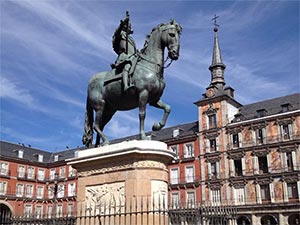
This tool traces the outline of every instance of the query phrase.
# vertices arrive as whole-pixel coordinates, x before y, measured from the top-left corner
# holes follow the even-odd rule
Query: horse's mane
[[[141,53],[143,54],[147,48],[149,44],[149,40],[151,36],[152,36],[154,32],[162,28],[162,27],[171,25],[175,26],[176,30],[181,34],[182,30],[182,28],[180,24],[178,23],[173,19],[168,23],[162,23],[153,28],[151,32],[146,37],[146,38],[143,48],[141,49]]]

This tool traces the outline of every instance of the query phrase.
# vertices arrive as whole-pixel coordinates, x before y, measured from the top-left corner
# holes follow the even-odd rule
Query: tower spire
[[[226,67],[223,63],[222,60],[221,53],[219,45],[218,36],[218,29],[219,25],[217,23],[217,18],[219,18],[220,17],[215,15],[213,19],[212,19],[214,22],[214,44],[213,49],[212,62],[209,68],[209,69],[211,72],[211,86],[222,87],[224,87],[225,83],[224,76],[224,71]]]

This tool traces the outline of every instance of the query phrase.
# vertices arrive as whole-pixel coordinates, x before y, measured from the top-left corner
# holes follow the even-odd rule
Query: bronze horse
[[[103,145],[109,144],[107,137],[102,133],[105,126],[110,120],[117,110],[121,111],[139,108],[139,118],[140,124],[139,128],[140,136],[142,140],[146,139],[144,128],[145,112],[147,102],[152,106],[165,110],[161,121],[153,125],[152,130],[159,130],[164,127],[171,109],[169,105],[160,100],[165,87],[165,82],[163,77],[164,65],[164,49],[168,48],[168,57],[172,60],[177,60],[179,57],[181,26],[173,20],[169,23],[159,25],[153,29],[151,33],[147,38],[144,47],[141,51],[132,77],[132,81],[135,88],[124,92],[122,86],[123,85],[121,79],[115,79],[116,75],[116,71],[102,72],[95,74],[90,80],[88,86],[88,91],[86,107],[84,133],[82,139],[83,143],[88,147],[92,145],[93,137],[93,129],[97,134],[95,146],[100,145],[100,136],[103,141]],[[93,111],[95,111],[95,122],[94,115]],[[106,81],[113,80],[110,82]]]

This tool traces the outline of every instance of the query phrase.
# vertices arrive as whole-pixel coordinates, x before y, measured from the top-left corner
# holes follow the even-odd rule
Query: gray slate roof
[[[239,114],[240,114],[245,118],[241,120],[247,120],[257,118],[259,117],[257,111],[262,110],[266,110],[266,116],[271,115],[275,115],[281,113],[282,113],[282,105],[289,104],[291,105],[290,111],[299,110],[300,108],[300,94],[298,93],[280,97],[262,101],[242,106],[239,110]]]

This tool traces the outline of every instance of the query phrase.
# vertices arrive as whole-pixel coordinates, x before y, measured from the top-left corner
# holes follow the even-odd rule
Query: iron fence
[[[79,203],[78,202],[76,211],[71,216],[70,212],[66,212],[54,215],[36,215],[16,216],[7,218],[0,223],[4,225],[207,225],[225,225],[232,224],[231,221],[236,219],[237,207],[217,205],[219,206],[206,205],[186,204],[185,206],[179,205],[174,205],[168,206],[164,199],[157,200],[146,198],[131,198],[133,199],[125,200],[119,204],[114,201],[106,202],[98,202],[93,204]]]

